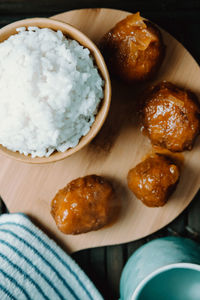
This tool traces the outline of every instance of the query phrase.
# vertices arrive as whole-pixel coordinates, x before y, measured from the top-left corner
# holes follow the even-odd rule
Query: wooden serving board
[[[137,164],[152,149],[148,140],[139,130],[137,115],[138,96],[146,86],[135,88],[126,86],[113,80],[112,84],[113,96],[109,115],[100,133],[92,143],[79,152],[62,161],[45,165],[36,165],[24,164],[0,155],[0,192],[10,211],[26,213],[64,247],[71,252],[86,248],[123,243],[139,239],[152,233],[166,225],[181,213],[192,200],[200,185],[200,161],[199,157],[200,139],[198,139],[193,150],[184,154],[184,166],[179,184],[176,191],[165,206],[161,208],[147,208],[131,194],[127,187],[126,178],[128,170]],[[50,203],[58,189],[63,188],[70,180],[87,174],[96,174],[108,177],[112,180],[117,194],[122,204],[121,212],[117,220],[112,226],[93,232],[76,236],[65,235],[59,232],[50,214]],[[200,97],[200,68],[192,57],[183,46],[167,33],[162,31],[167,50],[164,62],[155,82],[165,79],[181,85],[192,90]],[[85,9],[67,12],[53,17],[53,19],[69,23],[74,25],[91,38],[94,42],[98,43],[104,33],[108,30],[117,22],[127,16],[128,12],[108,9]]]

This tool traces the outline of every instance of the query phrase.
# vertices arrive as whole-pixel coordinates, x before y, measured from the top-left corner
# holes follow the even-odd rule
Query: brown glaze
[[[153,145],[152,149],[148,153],[147,152],[143,158],[142,156],[142,161],[146,159],[150,156],[153,156],[157,154],[163,155],[168,157],[179,166],[180,169],[182,169],[184,165],[184,157],[183,153],[179,152],[171,152],[170,150],[163,148],[159,146]]]
[[[166,148],[174,152],[180,152],[186,150],[191,150],[196,137],[199,133],[200,129],[200,106],[197,97],[191,92],[178,87],[171,83],[164,81],[152,88],[144,102],[142,110],[142,127],[145,133],[150,139],[153,144]]]
[[[87,232],[99,229],[108,223],[112,217],[114,193],[112,186],[108,181],[103,178],[99,176],[94,175],[90,175],[80,178],[78,178],[72,181],[64,188],[59,191],[56,195],[52,201],[51,208],[51,213],[54,219],[59,230],[66,234],[78,234]]]
[[[163,155],[158,154],[153,156],[150,156],[135,167],[129,171],[127,179],[129,187],[134,194],[139,199],[147,206],[152,207],[156,207],[163,206],[167,201],[170,196],[175,189],[180,177],[180,171],[178,166],[169,158]]]
[[[164,57],[164,49],[165,49],[160,31],[157,27],[148,21],[146,21],[140,16],[140,12],[129,16],[118,23],[108,32],[104,36],[100,44],[102,51],[110,71],[125,82],[134,82],[143,81],[147,79],[151,79],[160,66]]]

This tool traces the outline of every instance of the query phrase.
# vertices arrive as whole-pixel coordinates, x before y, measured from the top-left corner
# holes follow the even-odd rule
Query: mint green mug
[[[129,259],[122,273],[120,284],[120,300],[200,300],[200,246],[196,243],[186,238],[172,237],[163,238],[154,240],[146,244],[137,250]]]

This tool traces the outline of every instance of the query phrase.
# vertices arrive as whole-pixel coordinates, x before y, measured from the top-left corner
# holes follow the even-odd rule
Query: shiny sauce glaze
[[[200,129],[200,106],[195,94],[180,88],[169,82],[161,82],[161,83],[152,88],[144,102],[142,110],[142,130],[150,139],[153,144],[171,150],[169,151],[179,152],[192,149],[195,139],[199,133]]]
[[[72,181],[64,188],[59,191],[56,195],[52,201],[51,209],[51,213],[54,219],[59,230],[66,234],[77,234],[99,229],[100,228],[109,223],[112,218],[114,203],[114,193],[112,185],[108,181],[103,178],[99,176],[94,175],[91,175],[80,178],[78,178]]]
[[[158,69],[164,57],[164,49],[165,49],[160,31],[156,26],[142,18],[139,13],[136,13],[127,17],[115,25],[103,38],[101,42],[101,48],[107,62],[110,71],[124,81],[128,82],[141,81],[151,78]]]
[[[152,154],[139,164],[135,167],[129,171],[127,179],[129,188],[135,195],[139,199],[147,206],[152,207],[156,207],[163,206],[167,201],[170,196],[175,189],[180,177],[180,169],[176,162],[170,158],[164,155],[160,154]]]

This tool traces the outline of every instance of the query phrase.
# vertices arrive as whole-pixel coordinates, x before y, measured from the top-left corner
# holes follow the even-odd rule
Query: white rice
[[[104,82],[99,74],[88,49],[83,47],[74,40],[66,39],[61,32],[48,29],[40,29],[36,27],[29,27],[27,31],[26,28],[18,28],[18,34],[12,36],[7,40],[0,44],[0,144],[13,151],[18,151],[25,155],[31,154],[34,157],[47,157],[56,150],[63,152],[69,148],[74,147],[78,144],[80,138],[88,133],[94,121],[100,101],[103,97],[103,86]]]

